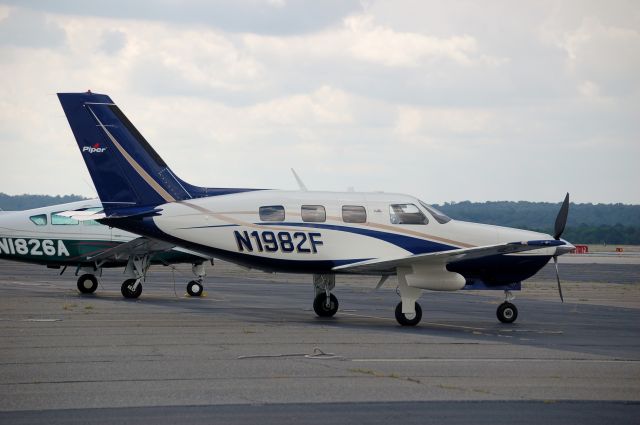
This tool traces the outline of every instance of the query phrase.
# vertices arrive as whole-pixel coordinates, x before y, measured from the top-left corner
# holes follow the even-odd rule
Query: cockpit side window
[[[51,214],[51,224],[54,225],[75,225],[79,224],[79,221],[70,217],[59,215],[60,212],[56,212]]]
[[[445,214],[433,207],[421,201],[420,202],[420,203],[434,218],[438,223],[443,224],[447,223],[448,222],[452,219]]]
[[[34,215],[29,217],[30,220],[35,224],[39,226],[46,225],[47,223],[47,215],[45,214],[41,214],[37,215]]]
[[[391,224],[411,224],[424,225],[428,224],[428,218],[413,204],[392,204],[389,208]]]

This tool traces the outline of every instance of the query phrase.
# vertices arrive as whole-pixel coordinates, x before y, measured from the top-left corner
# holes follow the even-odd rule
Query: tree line
[[[571,203],[566,230],[562,237],[574,243],[585,244],[640,244],[640,205],[616,204],[595,204],[587,203],[579,204]],[[524,201],[516,202],[503,201],[482,203],[465,201],[447,203],[435,206],[454,219],[519,228],[552,233],[556,217],[562,203],[528,202]]]
[[[579,204],[571,203],[566,230],[563,237],[574,243],[640,244],[640,205],[616,204]],[[447,203],[435,206],[454,219],[526,229],[551,233],[561,203],[528,202],[524,201],[517,202],[503,201],[482,203],[466,201]],[[28,194],[11,196],[0,192],[0,209],[7,211],[29,209],[86,199],[77,195],[32,195]]]
[[[36,208],[88,199],[81,196],[75,195],[58,195],[54,196],[46,195],[33,195],[29,194],[17,195],[10,195],[0,192],[0,208],[4,211],[16,211]]]

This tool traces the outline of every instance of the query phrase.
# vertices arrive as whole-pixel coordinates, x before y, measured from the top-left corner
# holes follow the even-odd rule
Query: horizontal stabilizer
[[[82,208],[84,209],[72,210],[64,211],[56,213],[56,215],[76,219],[74,220],[81,221],[98,220],[107,217],[103,210],[99,211],[92,209]]]
[[[116,209],[110,210],[108,215],[104,218],[110,219],[129,218],[139,218],[151,216],[155,216],[160,215],[162,209],[158,208],[144,207],[139,208],[137,207],[128,208]]]

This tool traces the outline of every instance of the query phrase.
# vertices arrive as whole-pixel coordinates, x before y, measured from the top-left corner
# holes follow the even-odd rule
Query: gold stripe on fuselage
[[[259,225],[249,222],[238,220],[227,215],[228,214],[256,214],[256,211],[250,212],[246,211],[238,212],[231,212],[217,213],[205,208],[186,201],[182,201],[179,203],[185,205],[205,214],[209,215],[226,223],[253,228],[257,228],[273,230],[280,230],[285,231],[291,229],[288,227],[281,227],[276,224],[272,225]],[[461,248],[470,248],[475,247],[475,245],[440,237],[408,229],[401,228],[396,226],[368,222],[361,225],[373,229],[379,229],[389,231],[393,233],[399,233],[433,241],[441,242]],[[288,213],[289,215],[300,216],[300,214],[294,213]],[[327,217],[334,220],[337,217]]]

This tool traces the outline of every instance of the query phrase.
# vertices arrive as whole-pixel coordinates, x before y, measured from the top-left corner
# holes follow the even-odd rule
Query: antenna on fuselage
[[[300,178],[296,172],[292,167],[291,170],[301,191],[308,191],[307,187],[306,186]]]

